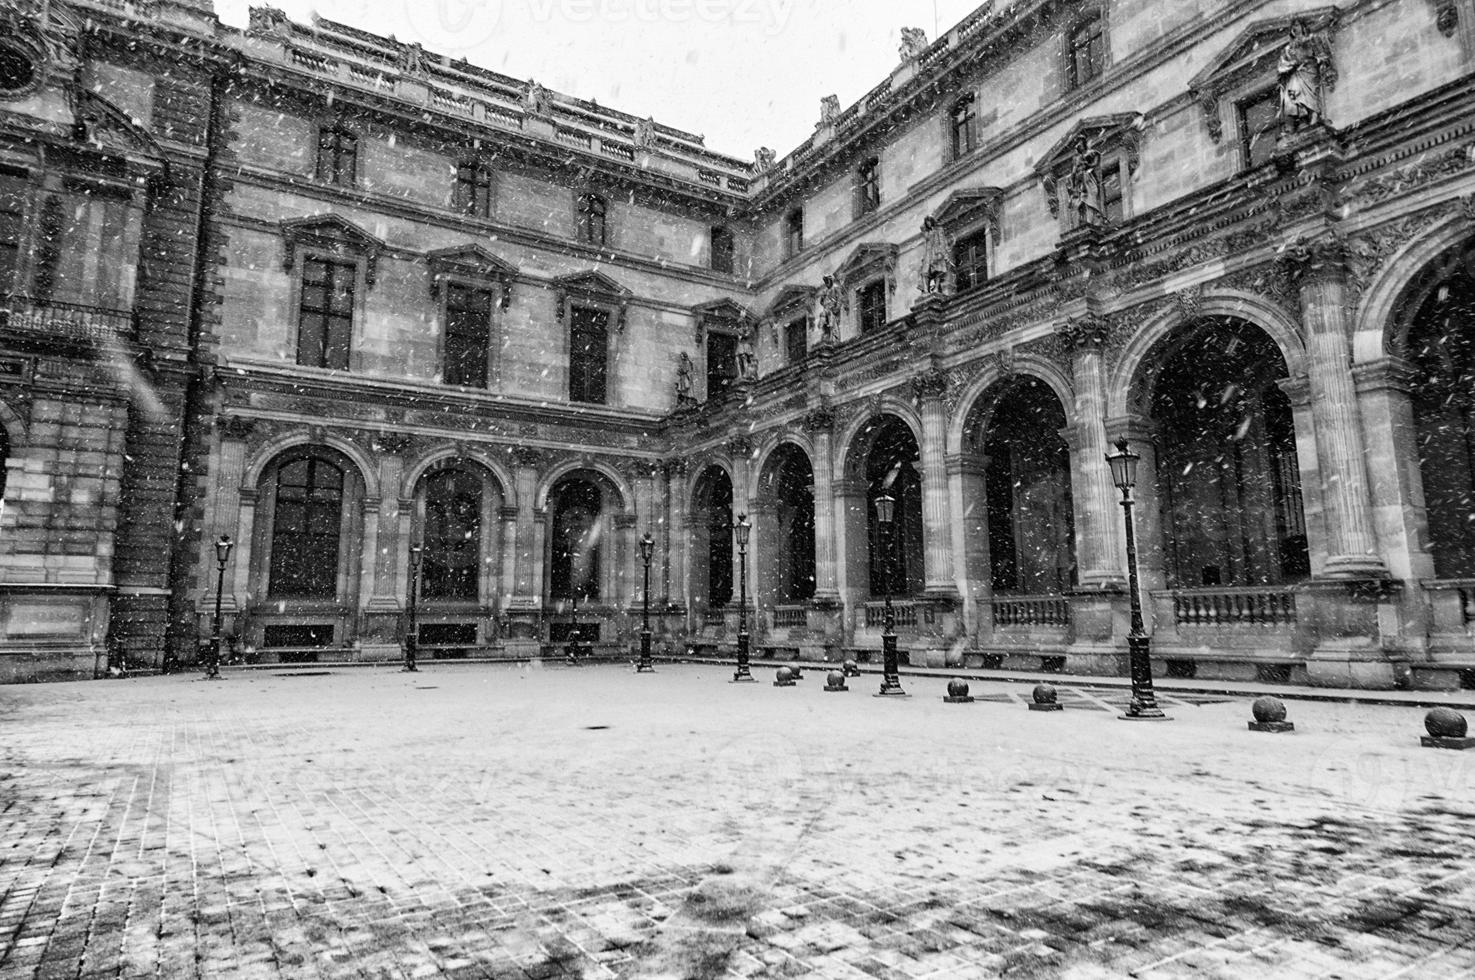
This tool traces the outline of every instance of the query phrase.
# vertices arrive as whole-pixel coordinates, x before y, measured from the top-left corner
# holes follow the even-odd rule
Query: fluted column
[[[678,458],[668,460],[665,465],[669,519],[665,535],[665,547],[668,555],[666,579],[663,584],[667,604],[675,604],[685,607],[690,615],[687,569],[690,537],[689,508],[685,487],[686,461]]]
[[[517,510],[514,535],[515,549],[512,574],[509,580],[513,583],[509,605],[513,609],[541,609],[542,585],[541,566],[543,538],[535,532],[538,469],[542,462],[542,453],[527,447],[520,447],[513,452],[514,476],[517,499]]]
[[[753,515],[754,500],[751,476],[751,459],[753,448],[751,441],[743,436],[736,436],[729,440],[726,446],[732,467],[734,510],[733,519],[735,523],[740,513],[749,513],[753,529],[750,535],[747,551],[747,589],[750,605],[755,594],[755,580],[754,573],[759,555],[765,551],[765,541],[772,542],[773,527],[758,527]],[[742,562],[734,541],[733,564],[734,600],[740,596],[739,580]],[[757,631],[750,619],[750,629]]]
[[[814,483],[815,568],[816,584],[814,600],[822,604],[838,602],[840,598],[836,553],[836,536],[833,468],[833,413],[826,407],[809,412],[803,419],[804,427],[810,434],[814,455],[811,460]]]
[[[953,553],[961,558],[961,578],[965,620],[970,636],[979,637],[991,634],[990,582],[991,578],[985,484],[985,469],[982,457],[972,454],[950,454],[945,461],[952,512],[959,515],[959,519],[951,522],[951,537]]]
[[[1059,335],[1071,351],[1075,399],[1067,437],[1072,457],[1072,492],[1077,543],[1078,584],[1082,589],[1119,589],[1125,586],[1125,545],[1118,490],[1113,485],[1106,457],[1111,448],[1105,430],[1106,399],[1103,348],[1108,335],[1109,325],[1100,317],[1092,314],[1068,321],[1060,330]]]
[[[1387,576],[1387,565],[1378,553],[1360,412],[1352,374],[1344,247],[1338,238],[1329,235],[1312,241],[1300,240],[1286,251],[1286,270],[1299,285],[1302,315],[1305,324],[1312,414],[1326,517],[1327,557],[1323,575],[1335,578],[1362,578]]]
[[[952,599],[958,598],[954,569],[946,458],[947,378],[942,371],[931,370],[914,380],[914,391],[920,399],[922,420],[921,461],[924,549],[924,589],[929,596]]]
[[[407,547],[401,547],[409,530],[405,519],[412,513],[413,503],[400,497],[400,486],[403,476],[403,461],[398,452],[386,451],[379,456],[379,475],[380,495],[378,500],[366,500],[361,584],[362,594],[368,596],[366,609],[371,612],[397,612],[401,607],[402,583],[400,554],[407,551]]]
[[[505,612],[510,606],[517,576],[517,556],[519,548],[518,527],[521,514],[520,508],[510,505],[504,505],[497,511],[500,524],[501,567],[500,576],[500,611]]]
[[[239,488],[238,493],[238,517],[234,526],[234,533],[237,543],[237,551],[233,558],[233,592],[248,604],[252,586],[252,568],[258,553],[255,520],[260,492],[254,488]],[[259,570],[259,581],[263,583],[263,593],[267,571],[264,567]],[[265,556],[267,549],[261,548],[260,554]]]
[[[244,515],[242,497],[248,436],[253,423],[249,420],[226,418],[217,420],[220,434],[217,474],[211,526],[215,531],[202,542],[202,567],[211,574],[215,567],[213,543],[222,534],[230,535],[236,543],[236,552],[233,558],[235,568],[231,578],[231,591],[222,598],[222,611],[233,612],[242,607],[249,579],[246,573],[251,553],[249,524],[242,526]],[[210,600],[211,586],[202,590],[202,603]],[[208,573],[203,580],[214,585],[213,575]]]

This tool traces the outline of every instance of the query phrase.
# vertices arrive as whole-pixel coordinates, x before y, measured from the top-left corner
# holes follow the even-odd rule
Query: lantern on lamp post
[[[886,569],[886,586],[884,592],[884,614],[882,640],[883,648],[883,681],[877,697],[907,697],[900,684],[895,629],[895,617],[892,599],[892,571],[889,562],[894,550],[895,499],[884,491],[875,500],[879,542]]]
[[[746,595],[746,554],[751,528],[747,515],[743,512],[734,526],[735,537],[740,559],[739,630],[737,640],[737,667],[733,680],[737,682],[756,682],[750,671],[750,640],[748,629]]]
[[[1130,630],[1128,637],[1129,659],[1132,700],[1122,720],[1170,720],[1156,702],[1153,686],[1150,656],[1150,640],[1145,631],[1139,587],[1139,578],[1133,514],[1134,503],[1132,493],[1136,483],[1140,455],[1130,450],[1127,440],[1121,439],[1115,443],[1116,452],[1106,456],[1113,482],[1121,492],[1125,519],[1127,559],[1129,580]]]
[[[214,609],[211,652],[206,675],[207,679],[214,680],[220,679],[219,669],[222,657],[222,606],[224,575],[233,547],[233,542],[229,536],[222,534],[214,544],[218,569],[217,592]]]
[[[649,593],[650,577],[650,566],[654,551],[655,543],[651,534],[648,532],[639,540],[640,552],[644,567],[643,610],[643,624],[641,634],[641,644],[640,657],[637,667],[637,673],[654,672],[651,656],[651,638]]]

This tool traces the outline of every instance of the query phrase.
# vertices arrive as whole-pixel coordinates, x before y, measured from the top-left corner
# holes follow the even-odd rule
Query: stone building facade
[[[240,31],[215,24],[205,3],[56,3],[22,22],[90,25],[68,50],[112,119],[133,192],[115,220],[134,224],[135,291],[80,305],[133,312],[105,343],[62,344],[58,300],[15,288],[5,340],[21,371],[0,393],[10,442],[0,552],[15,655],[60,638],[12,627],[47,620],[39,604],[72,588],[91,642],[135,651],[188,659],[216,601],[216,538],[235,541],[220,595],[237,655],[256,662],[397,658],[413,576],[424,656],[533,656],[580,626],[605,646],[629,643],[644,601],[639,538],[655,537],[650,598],[661,644],[730,649],[742,590],[751,597],[756,646],[783,656],[831,660],[879,649],[882,597],[892,596],[912,662],[1120,673],[1127,625],[1124,515],[1105,458],[1122,439],[1141,456],[1135,523],[1156,669],[1167,674],[1382,687],[1475,685],[1475,169],[1475,7],[1466,0],[1031,1],[981,9],[930,44],[909,30],[897,66],[854,106],[823,100],[813,137],[785,157],[760,149],[751,163],[711,152],[693,135],[327,20],[304,26],[262,7]],[[80,109],[43,85],[5,98],[5,131],[47,131],[59,162],[90,144],[65,126]],[[13,167],[28,189],[25,283],[44,281],[47,193],[60,199],[76,181],[49,158]],[[125,504],[92,506],[76,494],[77,406]],[[48,549],[87,538],[85,583]],[[124,56],[111,39],[141,24],[155,41]],[[182,66],[153,80],[136,59],[169,55]],[[731,536],[736,514],[751,516],[752,544],[739,554]],[[108,371],[125,341],[137,375]],[[874,502],[895,498],[897,521],[881,527]]]

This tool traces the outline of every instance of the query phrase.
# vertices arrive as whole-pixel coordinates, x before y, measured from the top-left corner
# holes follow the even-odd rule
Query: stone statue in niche
[[[904,62],[908,62],[920,56],[929,45],[925,31],[921,28],[903,27],[901,31],[900,58]]]
[[[1302,20],[1292,21],[1289,39],[1281,54],[1277,68],[1278,75],[1283,132],[1292,133],[1320,123],[1323,117],[1322,83],[1330,68],[1330,53],[1324,40],[1312,34]]]
[[[740,383],[755,381],[757,377],[757,369],[756,356],[753,344],[753,332],[751,324],[745,324],[742,328],[738,338],[737,357],[737,379]]]
[[[818,295],[817,304],[818,308],[816,317],[821,329],[820,343],[832,343],[838,330],[845,305],[844,291],[830,274],[823,278],[823,285]]]
[[[1085,134],[1080,134],[1075,140],[1070,170],[1066,176],[1065,187],[1069,208],[1076,217],[1076,227],[1095,226],[1105,224],[1105,217],[1101,173],[1101,152],[1087,138]]]
[[[413,75],[426,73],[426,60],[424,48],[419,42],[406,44],[400,51],[398,68],[402,72]]]
[[[655,122],[652,116],[639,121],[635,124],[633,138],[634,145],[638,148],[644,149],[652,147],[655,142]]]
[[[759,174],[765,174],[774,168],[776,160],[776,154],[774,150],[768,147],[760,147],[755,152],[755,158],[754,171]]]
[[[820,126],[833,125],[840,115],[840,105],[838,95],[824,96],[821,102],[821,115]]]
[[[530,80],[528,89],[524,97],[524,108],[529,112],[539,115],[545,115],[549,113],[551,106],[551,101],[546,89],[534,80]]]
[[[684,350],[680,356],[678,364],[676,384],[677,400],[678,407],[685,407],[694,403],[693,392],[693,365],[690,357]]]
[[[950,294],[953,290],[955,268],[954,264],[953,243],[946,229],[930,215],[923,220],[923,256],[919,290],[926,294]]]

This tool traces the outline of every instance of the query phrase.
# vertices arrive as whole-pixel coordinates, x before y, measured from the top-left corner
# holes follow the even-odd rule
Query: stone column
[[[500,599],[500,612],[505,614],[510,607],[517,581],[518,567],[517,557],[520,543],[518,535],[521,509],[512,505],[504,505],[498,509],[498,517],[501,525],[500,542],[501,546]]]
[[[1392,357],[1358,366],[1352,372],[1362,410],[1377,536],[1385,545],[1391,573],[1396,578],[1410,580],[1435,578],[1434,562],[1427,546],[1428,530],[1410,386],[1416,378],[1413,366],[1401,358]]]
[[[1379,552],[1374,528],[1360,412],[1352,375],[1344,248],[1340,239],[1328,236],[1311,241],[1301,240],[1289,249],[1285,261],[1293,280],[1299,284],[1302,315],[1306,328],[1312,412],[1327,521],[1327,560],[1323,575],[1330,578],[1359,579],[1386,577],[1387,567]]]
[[[1109,324],[1099,316],[1089,314],[1069,321],[1057,331],[1071,352],[1075,398],[1066,438],[1071,450],[1074,517],[1076,526],[1078,581],[1080,589],[1113,591],[1125,588],[1125,543],[1119,492],[1112,482],[1106,455],[1113,450],[1104,427],[1106,408],[1105,376],[1102,352],[1109,333]],[[1133,451],[1142,452],[1142,447],[1134,442]],[[1146,482],[1139,477],[1139,486]]]
[[[687,625],[690,629],[690,608],[687,567],[690,536],[688,503],[685,488],[686,461],[678,458],[666,461],[665,468],[669,518],[665,532],[665,548],[668,555],[664,587],[666,605],[678,605],[687,609]]]
[[[233,592],[244,599],[250,594],[252,586],[252,563],[256,558],[256,546],[255,519],[259,495],[259,491],[254,488],[239,487],[237,492],[238,506],[238,516],[235,523],[235,536],[237,543],[237,551],[233,558]],[[267,569],[261,568],[260,579],[264,586]]]
[[[952,525],[948,498],[949,492],[946,459],[947,377],[942,371],[930,370],[914,380],[914,390],[920,399],[922,419],[921,462],[924,544],[924,588],[928,597],[954,603],[959,597],[954,567]]]
[[[729,440],[726,447],[731,461],[733,474],[734,523],[741,513],[748,513],[750,524],[754,525],[750,533],[747,551],[747,592],[750,605],[754,599],[754,570],[756,566],[756,557],[761,550],[760,538],[773,535],[772,527],[759,528],[754,522],[751,472],[751,457],[753,449],[751,442],[745,436],[736,436]],[[741,596],[739,581],[742,570],[741,556],[734,540],[733,564],[734,600],[738,600]],[[750,616],[749,627],[755,641],[759,635],[754,620]]]
[[[407,579],[402,577],[401,552],[407,553],[404,537],[408,532],[405,519],[413,514],[413,502],[400,497],[400,486],[403,476],[403,461],[399,453],[385,446],[385,451],[379,458],[380,500],[366,501],[362,583],[363,593],[369,597],[366,610],[371,613],[379,612],[392,613],[401,610]]]
[[[517,499],[517,511],[514,538],[516,546],[509,609],[532,610],[541,609],[542,584],[541,571],[541,536],[535,533],[538,469],[543,460],[541,452],[525,447],[519,447],[513,451],[514,475]]]
[[[836,534],[833,468],[833,412],[826,408],[819,408],[804,416],[803,425],[810,434],[814,452],[811,462],[814,481],[813,499],[814,503],[816,588],[814,598],[816,605],[830,605],[838,603],[840,599],[836,553]]]
[[[991,571],[989,549],[984,460],[974,454],[949,454],[945,461],[952,512],[960,516],[950,524],[953,553],[962,557],[961,577],[965,620],[969,634],[977,640],[992,634],[992,622],[990,598]]]
[[[235,566],[231,577],[231,591],[222,599],[222,611],[233,613],[242,608],[249,581],[246,571],[251,555],[250,524],[242,525],[246,516],[242,501],[247,439],[254,422],[246,419],[226,418],[216,420],[220,437],[218,454],[219,464],[211,524],[216,533],[207,536],[202,549],[212,560],[214,556],[213,544],[221,534],[229,534],[236,545],[232,561]],[[215,568],[213,561],[207,561],[210,570]],[[210,590],[206,589],[203,596],[208,599]]]
[[[867,533],[868,509],[865,483],[859,480],[839,479],[834,482],[833,493],[835,512],[836,551],[839,558],[837,565],[837,584],[852,634],[848,639],[853,639],[853,630],[864,628],[864,605],[869,593],[869,554]]]

